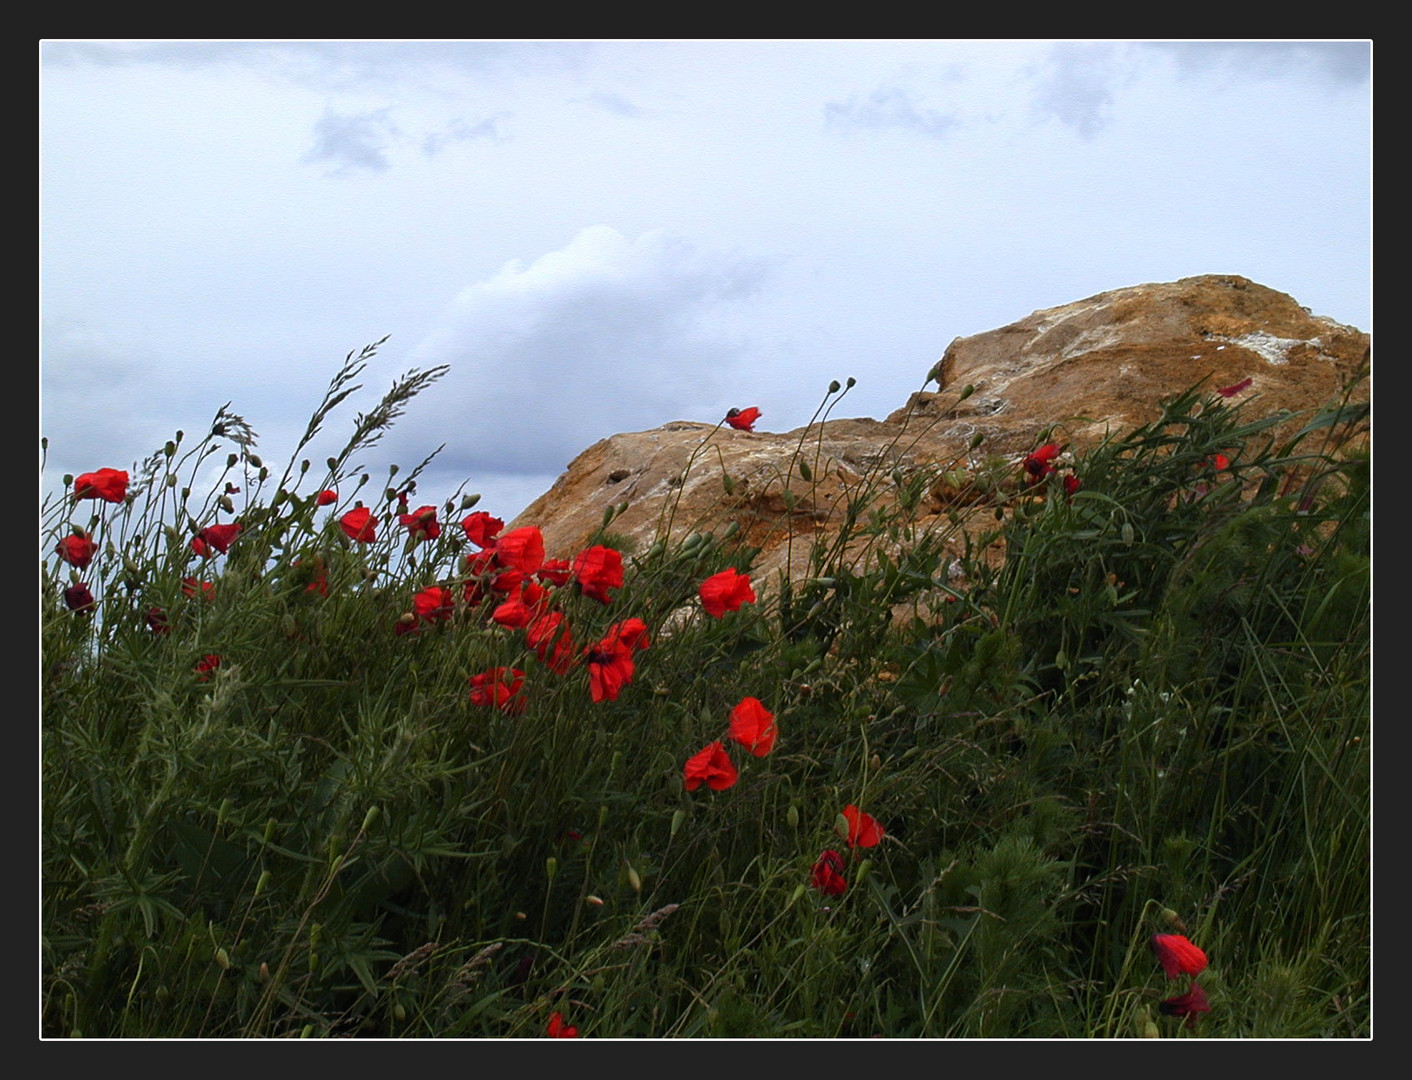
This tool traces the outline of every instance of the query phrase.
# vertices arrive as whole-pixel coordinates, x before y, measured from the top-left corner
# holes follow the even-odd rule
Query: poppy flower
[[[846,839],[850,847],[872,847],[877,845],[886,833],[880,823],[870,815],[862,812],[855,806],[850,804],[844,808],[843,815],[848,824]]]
[[[590,678],[590,690],[593,701],[616,700],[622,687],[631,681],[634,673],[634,652],[641,648],[647,648],[650,643],[646,625],[640,618],[635,617],[611,626],[605,637],[584,652]]]
[[[199,594],[202,598],[209,599],[213,597],[215,589],[213,583],[200,581],[193,577],[183,577],[182,582],[182,592],[188,596],[195,596]]]
[[[566,1024],[561,1012],[554,1012],[551,1016],[546,1029],[547,1036],[551,1038],[575,1038],[579,1036],[577,1028]]]
[[[1182,935],[1154,934],[1151,939],[1151,945],[1168,979],[1174,979],[1182,975],[1195,976],[1205,969],[1208,961],[1204,952]]]
[[[210,672],[221,666],[221,657],[217,654],[208,654],[195,664],[194,670],[199,676],[202,681],[208,681]]]
[[[450,618],[454,612],[454,600],[450,590],[442,586],[431,586],[418,592],[413,598],[413,612],[418,619],[428,622],[443,621]]]
[[[728,611],[737,611],[743,603],[754,603],[756,598],[748,575],[739,574],[733,566],[706,579],[699,587],[699,594],[704,610],[713,617],[720,618]]]
[[[535,572],[535,576],[541,581],[558,586],[564,586],[572,575],[572,568],[566,559],[551,559],[545,561],[541,567]]]
[[[543,537],[539,529],[533,525],[512,530],[497,537],[494,549],[495,565],[518,571],[523,574],[533,574],[543,564],[545,552]]]
[[[129,481],[129,474],[125,471],[104,468],[92,473],[83,473],[74,480],[75,500],[94,498],[113,503],[123,503]]]
[[[63,561],[79,569],[87,568],[97,550],[97,545],[88,534],[77,530],[74,534],[64,537],[58,545],[57,552]]]
[[[213,525],[203,528],[191,542],[191,548],[198,555],[204,558],[211,556],[212,550],[226,555],[231,544],[236,538],[241,530],[239,522],[224,525]]]
[[[1229,467],[1229,459],[1224,453],[1215,453],[1208,458],[1207,461],[1215,471],[1226,471]]]
[[[738,779],[738,772],[726,752],[721,742],[715,741],[687,760],[684,767],[684,786],[687,791],[693,791],[704,782],[713,790],[724,790],[732,786]]]
[[[300,569],[304,561],[296,558],[290,569],[295,572],[294,577],[295,582],[304,582],[304,591],[317,593],[322,596],[328,596],[327,569],[322,559],[316,557],[311,560],[308,569]]]
[[[815,889],[828,896],[837,896],[843,894],[846,889],[846,881],[842,875],[845,865],[843,858],[839,853],[833,850],[824,850],[812,868],[810,883]]]
[[[408,529],[409,536],[414,538],[420,536],[428,540],[434,540],[439,537],[441,530],[440,524],[436,519],[436,508],[432,506],[423,506],[410,513],[406,513],[399,516],[399,522]]]
[[[337,502],[338,496],[336,491],[327,489],[318,493],[315,500],[318,507],[326,506]]]
[[[1159,1004],[1159,1009],[1162,1014],[1170,1016],[1186,1017],[1185,1026],[1192,1027],[1200,1014],[1210,1011],[1209,1001],[1205,991],[1194,981],[1185,994],[1163,1000]]]
[[[768,711],[758,699],[748,696],[731,710],[730,717],[729,738],[745,747],[756,757],[763,757],[770,753],[778,736],[773,714]]]
[[[377,518],[373,516],[368,508],[359,506],[345,513],[340,519],[340,527],[347,536],[360,543],[366,543],[376,540],[376,532]]]
[[[573,646],[572,637],[562,612],[551,612],[533,619],[525,628],[527,646],[556,674],[565,674],[573,664]]]
[[[153,634],[166,634],[170,631],[169,619],[163,610],[157,607],[151,607],[144,620]]]
[[[1217,390],[1217,393],[1224,398],[1231,398],[1249,388],[1253,383],[1253,377],[1249,377],[1237,383]]]
[[[484,511],[475,511],[462,520],[461,525],[469,541],[482,548],[492,546],[496,537],[505,524],[502,520],[494,517]]]
[[[573,575],[581,593],[606,605],[612,601],[608,590],[622,587],[624,579],[621,554],[613,548],[595,545],[578,554],[573,562]]]
[[[69,609],[81,613],[91,613],[96,604],[88,585],[83,583],[77,583],[66,588],[63,593],[64,601]]]
[[[762,413],[758,408],[753,406],[743,410],[731,408],[726,415],[724,422],[735,429],[753,432],[753,425]]]
[[[1066,495],[1071,496],[1079,490],[1082,485],[1080,479],[1075,475],[1071,473],[1064,476],[1063,481],[1063,487]]]
[[[470,691],[469,696],[472,704],[480,706],[493,706],[507,712],[523,711],[524,701],[516,697],[524,683],[525,673],[517,668],[497,667],[469,678]]]
[[[1051,443],[1043,446],[1026,456],[1022,463],[1027,476],[1027,483],[1031,484],[1056,471],[1052,462],[1057,458],[1061,451],[1059,444]]]
[[[520,629],[525,627],[538,615],[544,613],[548,603],[550,594],[546,590],[532,582],[524,582],[518,593],[496,607],[492,615],[493,621],[512,629]]]

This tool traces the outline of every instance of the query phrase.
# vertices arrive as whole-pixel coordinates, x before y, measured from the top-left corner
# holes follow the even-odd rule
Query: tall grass
[[[623,551],[624,580],[596,597],[587,571],[538,581],[572,633],[571,667],[492,612],[520,589],[507,548],[473,543],[458,521],[475,503],[457,493],[435,505],[439,537],[414,534],[417,468],[379,490],[353,462],[440,369],[399,379],[322,471],[293,460],[273,486],[248,422],[222,408],[209,434],[187,449],[180,434],[137,469],[122,501],[56,499],[43,509],[43,1034],[52,1037],[542,1037],[556,1012],[583,1037],[1367,1037],[1370,1033],[1370,496],[1363,412],[1344,401],[1304,417],[1255,417],[1198,387],[1165,402],[1159,420],[1027,473],[1017,462],[866,475],[847,490],[843,533],[813,547],[807,576],[753,582],[757,600],[711,617],[698,587],[727,567],[748,575],[756,553],[728,521],[701,522],[688,539]],[[1166,980],[1149,944],[1154,933],[1182,933],[1206,952],[1209,1012],[1182,1018],[1160,1008],[1188,986]],[[633,618],[647,627],[621,691],[594,701],[588,666],[608,664],[615,629]],[[728,738],[731,709],[749,695],[773,714],[779,741],[762,757]],[[739,774],[730,786],[685,788],[684,763],[719,740]],[[295,457],[351,392],[373,345],[340,368]],[[500,667],[524,672],[503,707],[473,701],[470,679]],[[825,464],[806,438],[785,480],[792,498],[809,497]],[[227,553],[195,554],[190,541],[213,523],[242,525]],[[881,843],[850,845],[845,806],[877,819]],[[378,520],[375,540],[354,540],[339,522],[360,501]],[[90,563],[76,568],[55,552],[76,529],[98,545]],[[818,868],[827,851],[846,885],[827,891]],[[608,511],[597,544],[622,547]],[[438,585],[449,610],[413,600]]]

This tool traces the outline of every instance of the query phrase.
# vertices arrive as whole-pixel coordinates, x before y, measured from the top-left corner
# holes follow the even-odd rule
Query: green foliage
[[[550,594],[573,632],[575,665],[560,673],[482,599],[450,497],[439,539],[413,539],[396,519],[422,465],[375,495],[352,462],[440,369],[398,380],[315,484],[293,460],[272,492],[249,425],[223,407],[208,435],[184,452],[182,433],[139,468],[123,504],[59,501],[43,509],[42,1032],[53,1037],[541,1037],[553,1011],[585,1036],[643,1037],[1360,1037],[1369,1034],[1369,466],[1355,439],[1363,416],[1345,403],[1299,419],[1255,419],[1196,388],[1167,402],[1161,418],[1064,464],[1082,485],[1068,492],[1059,473],[1029,485],[1017,464],[991,457],[964,512],[926,513],[932,483],[963,481],[955,461],[909,471],[881,465],[845,491],[842,532],[810,547],[807,575],[754,582],[757,600],[711,619],[697,601],[699,583],[728,566],[748,575],[757,554],[732,527],[706,521],[675,542],[670,507],[658,542],[635,552],[605,517],[593,542],[621,551],[626,575],[607,605],[567,583]],[[1207,951],[1210,1010],[1193,1028],[1158,1013],[1185,986],[1165,982],[1146,941],[1175,927]],[[593,701],[586,666],[613,625],[641,617],[650,636],[619,695]],[[774,750],[759,758],[727,739],[730,711],[745,695],[760,698],[779,726]],[[684,790],[683,762],[720,739],[740,774],[729,788]],[[525,672],[511,707],[473,704],[467,680],[500,666]],[[786,481],[794,499],[817,496],[822,451],[805,433]],[[354,390],[372,345],[335,376],[299,450]],[[846,805],[876,817],[886,831],[878,846],[851,848],[838,823]],[[242,525],[228,554],[197,557],[190,538],[217,519]],[[337,521],[360,498],[379,520],[376,541],[355,543]],[[90,567],[67,567],[54,551],[75,527],[100,544]],[[416,617],[412,598],[432,585],[451,590],[451,617]],[[837,851],[845,890],[828,895],[810,884],[822,852]],[[81,579],[98,601],[95,612],[70,611],[62,592]],[[226,444],[235,446],[208,496],[195,492]]]

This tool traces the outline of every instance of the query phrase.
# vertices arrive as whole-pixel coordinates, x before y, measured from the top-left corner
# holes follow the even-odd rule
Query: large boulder
[[[865,488],[884,500],[894,497],[918,468],[942,465],[961,470],[1001,455],[1019,461],[1047,428],[1076,449],[1156,417],[1160,401],[1206,378],[1213,389],[1253,380],[1240,395],[1252,415],[1317,407],[1334,399],[1369,361],[1370,335],[1310,313],[1292,298],[1239,276],[1211,275],[1113,290],[1034,314],[999,329],[953,341],[931,372],[941,390],[917,393],[884,420],[840,419],[785,433],[747,432],[700,422],[676,421],[649,431],[619,434],[600,441],[580,454],[551,488],[511,523],[540,527],[550,554],[572,555],[601,527],[606,508],[626,505],[609,527],[630,546],[645,547],[661,534],[679,538],[696,529],[720,529],[734,520],[748,542],[762,549],[756,574],[764,580],[776,570],[803,571],[814,538],[838,529],[852,497]],[[947,492],[934,486],[917,511],[923,517],[949,510]],[[1367,400],[1367,380],[1356,395]]]

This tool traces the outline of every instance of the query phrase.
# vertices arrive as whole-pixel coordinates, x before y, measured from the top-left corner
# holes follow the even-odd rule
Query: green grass
[[[847,495],[847,526],[798,580],[755,581],[758,600],[713,619],[700,609],[698,584],[729,565],[747,574],[756,554],[726,522],[697,522],[691,538],[627,551],[607,514],[597,542],[623,549],[624,581],[606,605],[565,583],[546,601],[572,628],[576,665],[561,675],[490,614],[498,600],[466,603],[461,493],[439,503],[440,537],[413,541],[396,517],[425,463],[378,491],[351,463],[439,372],[399,380],[314,483],[308,461],[293,461],[275,484],[244,419],[221,409],[216,433],[185,449],[181,434],[137,469],[122,503],[61,498],[44,507],[41,1030],[48,1037],[541,1037],[555,1011],[583,1037],[1366,1037],[1371,1035],[1369,462],[1356,437],[1363,414],[1344,402],[1302,417],[1254,418],[1197,388],[1166,402],[1160,420],[1060,462],[1061,471],[1027,487],[1016,464],[865,476]],[[1190,1026],[1158,1009],[1189,984],[1165,979],[1148,943],[1154,933],[1182,933],[1206,951],[1209,1010]],[[642,618],[651,637],[616,700],[592,701],[584,651],[627,618]],[[774,714],[780,738],[759,758],[727,738],[731,707],[751,695]],[[715,739],[723,742],[739,776],[726,790],[683,789],[684,762]],[[510,709],[471,704],[468,679],[498,666],[525,672]],[[294,457],[352,390],[373,345],[341,368]],[[978,492],[941,517],[920,517],[928,486],[942,476]],[[881,844],[851,850],[837,824],[850,804],[883,824]],[[450,619],[407,623],[415,593],[439,583],[457,600]],[[189,539],[213,521],[243,525],[228,553],[201,560]],[[375,542],[355,544],[337,523],[358,498],[379,518]],[[65,566],[54,549],[75,526],[99,544],[89,567]],[[806,436],[786,483],[803,498],[823,467]],[[823,851],[840,853],[847,889],[827,896],[810,883]],[[62,590],[81,580],[97,608],[71,611]],[[184,577],[212,583],[209,597],[184,591]]]

